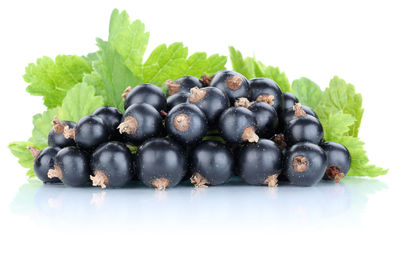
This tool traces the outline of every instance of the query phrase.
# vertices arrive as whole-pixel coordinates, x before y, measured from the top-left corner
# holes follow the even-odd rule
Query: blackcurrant
[[[294,105],[298,103],[299,102],[297,98],[294,94],[286,92],[283,92],[283,111],[290,110],[292,110]]]
[[[256,143],[252,143],[244,145],[239,154],[238,161],[239,171],[239,175],[246,183],[253,185],[267,185],[272,187],[277,186],[278,176],[281,172],[282,164],[281,152],[279,148],[273,141],[266,139],[261,139]]]
[[[158,111],[154,107],[150,105],[145,103],[139,104],[134,104],[128,107],[123,116],[120,124],[118,128],[121,134],[130,142],[134,144],[139,144],[149,138],[159,136],[162,132],[163,125],[162,124],[162,118]]]
[[[174,143],[173,141],[161,138],[155,138],[147,141],[140,146],[137,152],[136,162],[139,179],[147,186],[156,188],[158,190],[164,190],[168,187],[174,187],[181,181],[185,174],[187,169],[187,162],[184,150],[181,146]]]
[[[75,129],[70,129],[67,127],[65,128],[64,133],[65,137],[74,139],[78,147],[85,150],[89,152],[93,151],[97,146],[109,140],[110,136],[108,129],[104,120],[97,116],[93,115],[88,115],[83,117],[78,121]]]
[[[249,83],[247,79],[241,74],[233,71],[227,70],[221,70],[215,74],[210,84],[211,87],[216,87],[224,91],[227,95],[231,102],[234,103],[237,98],[244,97],[248,98]]]
[[[130,105],[137,104],[146,103],[153,106],[157,111],[165,111],[167,103],[166,98],[164,94],[160,88],[152,84],[146,83],[137,86],[133,88],[129,87],[125,90],[122,96],[125,101],[124,104],[126,110]]]
[[[213,185],[219,185],[228,181],[233,174],[234,162],[233,155],[224,144],[214,141],[207,140],[203,142],[194,148],[194,149],[190,154],[190,168],[192,176],[190,181],[197,187],[207,187],[208,184]]]
[[[54,167],[54,163],[55,157],[58,152],[61,149],[58,147],[47,147],[40,151],[36,147],[30,146],[26,148],[29,149],[31,152],[34,158],[34,166],[33,164],[34,171],[37,177],[44,183],[54,183],[61,182],[58,178],[54,177],[52,180],[48,176],[48,171]]]
[[[171,110],[174,106],[175,106],[182,103],[186,103],[189,97],[189,93],[184,93],[178,92],[180,93],[177,93],[168,97],[167,100],[167,111]]]
[[[90,165],[93,176],[90,177],[93,186],[101,186],[102,188],[111,187],[121,187],[125,186],[128,182],[132,180],[133,175],[133,171],[132,158],[130,150],[124,144],[119,142],[113,141],[104,144],[97,148],[93,153],[91,157]]]
[[[65,139],[64,133],[64,129],[68,126],[69,129],[72,129],[76,127],[75,123],[71,121],[59,121],[58,117],[56,116],[52,122],[52,128],[49,133],[48,136],[48,145],[54,147],[59,147],[61,148],[69,146],[73,146],[76,144],[75,143],[74,139],[66,138]]]
[[[116,108],[115,107],[108,106],[104,106],[97,108],[92,114],[99,117],[103,120],[107,127],[110,134],[113,139],[120,139],[120,135],[117,128],[120,123],[122,116],[121,112]]]
[[[296,114],[298,115],[300,111],[301,110],[305,112],[306,114],[314,117],[318,119],[318,117],[317,115],[310,107],[302,105],[300,103],[296,103],[291,109],[287,109],[284,111],[280,113],[279,119],[281,124],[282,124],[282,128],[286,128],[290,121],[296,118]]]
[[[225,111],[230,105],[229,99],[223,91],[215,87],[205,87],[201,88],[195,87],[190,90],[190,95],[188,99],[189,103],[193,104],[200,108],[206,116],[210,127],[214,127],[218,122],[219,117],[223,111]]]
[[[184,103],[176,106],[170,110],[166,118],[165,123],[166,129],[169,136],[174,139],[180,143],[188,145],[194,144],[199,142],[206,135],[207,131],[207,119],[205,115],[196,105],[188,103]]]
[[[56,154],[54,163],[54,167],[48,171],[48,177],[51,178],[57,177],[67,186],[77,187],[86,185],[90,180],[90,176],[89,155],[84,151],[76,147],[67,147],[62,149]]]
[[[321,145],[322,149],[324,150],[327,156],[328,166],[325,172],[324,179],[329,179],[338,182],[345,177],[350,168],[351,164],[351,157],[349,152],[347,148],[341,144],[333,142],[326,142]]]
[[[196,87],[202,87],[202,85],[201,81],[197,78],[193,76],[184,76],[174,81],[170,80],[168,80],[164,83],[168,88],[168,95],[171,96],[179,92],[185,93],[189,93],[191,88]]]
[[[290,121],[285,128],[284,133],[286,139],[290,145],[300,142],[309,142],[317,144],[321,142],[323,135],[323,128],[321,124],[318,119],[310,115],[307,115],[303,110],[295,111],[295,118]]]
[[[251,111],[246,108],[242,107],[230,107],[222,113],[219,119],[219,127],[221,135],[226,141],[232,144],[241,144],[245,142],[258,142],[259,137],[256,133],[256,121],[255,117]]]
[[[278,113],[281,111],[282,101],[282,93],[280,88],[277,83],[270,79],[264,78],[253,78],[249,82],[250,101],[260,101],[265,102],[269,104],[275,108]]]
[[[287,177],[291,184],[301,186],[311,186],[317,183],[321,180],[325,173],[327,166],[327,157],[325,153],[322,148],[315,144],[308,142],[302,142],[294,145],[287,150],[284,161],[284,173],[286,177]]]
[[[263,138],[271,138],[275,133],[279,123],[277,112],[275,110],[272,106],[264,102],[255,101],[257,102],[252,103],[248,109],[254,114],[256,122],[256,127],[257,131],[256,131],[259,136]]]

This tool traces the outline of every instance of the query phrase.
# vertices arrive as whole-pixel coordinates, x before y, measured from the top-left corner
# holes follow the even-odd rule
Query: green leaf
[[[211,76],[216,72],[225,68],[226,60],[227,62],[227,57],[216,54],[212,55],[207,58],[207,54],[203,52],[198,52],[191,55],[186,61],[186,69],[183,76],[191,76],[200,77],[204,74],[207,74]]]
[[[34,115],[33,119],[33,123],[34,127],[32,131],[32,136],[29,140],[30,142],[35,144],[35,146],[46,146],[48,141],[48,134],[52,127],[52,126],[51,122],[54,118],[59,112],[59,108],[54,108],[35,115]]]
[[[291,90],[290,82],[289,81],[285,73],[280,71],[280,69],[279,67],[267,66],[263,71],[263,77],[271,79],[277,83],[283,92],[290,92]]]
[[[355,118],[351,115],[349,114],[345,114],[341,112],[330,114],[328,118],[320,119],[321,124],[323,125],[324,133],[324,137],[326,141],[332,141],[339,137],[343,136],[347,134],[354,123],[355,122]]]
[[[233,70],[240,73],[246,77],[247,79],[251,79],[255,77],[254,68],[255,60],[250,58],[247,58],[247,60],[244,59],[241,52],[240,51],[235,49],[234,47],[230,46],[229,49],[230,54],[230,58],[232,65]],[[263,76],[258,76],[261,77]]]
[[[351,155],[351,167],[348,176],[365,176],[374,177],[387,174],[388,170],[372,165],[368,164],[369,160],[367,156],[366,152],[363,147],[364,143],[357,137],[349,136],[344,136],[342,137],[334,138],[333,141],[343,144],[349,151]]]
[[[26,147],[28,146],[32,146],[36,145],[30,142],[12,142],[14,143],[10,143],[8,147],[13,155],[18,158],[18,161],[21,166],[28,169],[27,174],[28,177],[35,177],[35,175],[33,171],[33,157],[31,153]],[[43,149],[43,147],[38,147],[38,149]]]
[[[312,81],[306,78],[302,77],[302,78],[297,79],[292,82],[292,90],[293,92],[299,100],[299,102],[303,105],[310,106],[313,110],[317,107],[321,100],[322,96],[322,91],[318,85]]]
[[[99,107],[104,105],[103,97],[95,95],[96,91],[94,87],[90,85],[83,83],[79,83],[72,88],[67,94],[62,104],[61,108],[58,108],[58,115],[61,120],[67,120],[77,122],[81,118],[86,115],[93,113],[93,111]]]
[[[76,84],[82,81],[84,73],[88,73],[91,72],[91,67],[83,58],[76,56],[60,55],[55,58],[55,61],[48,57],[44,57],[37,60],[36,64],[31,63],[26,68],[26,72],[24,76],[25,81],[31,84],[27,87],[27,91],[32,95],[43,96],[44,103],[49,109],[60,105],[68,90],[72,88]]]
[[[142,64],[143,56],[146,50],[149,38],[149,33],[145,32],[145,28],[144,24],[140,20],[136,20],[130,23],[130,18],[126,11],[122,11],[120,14],[116,8],[111,15],[109,31],[109,36],[108,40],[112,46],[121,56],[124,61],[126,66],[134,73],[138,75],[140,73]]]
[[[353,85],[347,83],[343,80],[335,76],[330,82],[329,87],[325,91],[322,96],[322,98],[316,110],[321,119],[327,118],[329,114],[333,114],[339,112],[352,115],[356,120],[353,126],[350,128],[349,135],[354,136],[358,136],[358,131],[360,126],[363,113],[362,103],[362,99],[361,95],[356,93]]]
[[[90,74],[84,76],[84,82],[93,86],[96,90],[97,95],[103,96],[104,100],[104,104],[116,107],[123,112],[124,110],[123,100],[121,96],[124,90],[129,86],[134,86],[143,82],[141,79],[133,75],[131,71],[125,66],[123,59],[111,45],[110,43],[98,39],[98,45],[100,49],[98,53],[98,60],[92,63],[95,71]]]

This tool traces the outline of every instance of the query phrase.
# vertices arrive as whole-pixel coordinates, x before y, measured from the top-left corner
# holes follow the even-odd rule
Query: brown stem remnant
[[[152,186],[157,190],[164,191],[170,184],[170,180],[166,178],[162,177],[163,178],[157,178],[152,181]]]
[[[190,89],[190,92],[189,101],[193,103],[197,102],[201,100],[206,96],[207,92],[207,90],[206,89],[202,89],[197,87],[194,87]]]
[[[109,181],[109,180],[105,173],[101,171],[97,170],[94,171],[94,176],[91,175],[90,178],[92,181],[92,185],[95,186],[99,186],[104,189],[108,185]]]
[[[278,185],[278,179],[277,179],[279,174],[274,174],[269,176],[268,176],[263,183],[263,184],[268,186],[269,187],[277,187]]]
[[[308,169],[309,165],[309,163],[308,159],[304,156],[301,155],[299,156],[294,157],[292,164],[293,168],[296,172],[300,172],[300,173],[304,172]]]
[[[168,114],[166,111],[162,110],[161,109],[160,114],[162,117],[166,117]]]
[[[67,124],[64,129],[64,133],[63,133],[65,138],[68,139],[72,138],[71,139],[75,140],[76,130],[75,128],[69,128],[69,127]]]
[[[255,143],[259,141],[259,137],[258,136],[255,132],[255,128],[252,126],[246,127],[242,134],[242,140],[245,141],[251,142],[255,142]]]
[[[300,103],[296,103],[293,107],[293,109],[295,113],[295,117],[300,117],[305,116],[307,115],[305,111],[302,109],[302,105]]]
[[[286,148],[287,147],[287,143],[285,141],[284,135],[282,134],[278,134],[274,136],[273,141],[277,144],[280,149]]]
[[[256,101],[264,102],[272,106],[273,104],[274,106],[274,97],[273,95],[269,95],[261,94],[263,95],[259,95],[256,99]]]
[[[197,172],[193,174],[193,175],[190,179],[191,183],[197,188],[206,188],[208,187],[207,184],[210,184],[209,180],[208,180],[203,176],[199,173]]]
[[[226,84],[228,88],[235,91],[239,89],[242,85],[243,84],[243,80],[241,76],[237,75],[230,77],[226,80]]]
[[[56,165],[54,165],[53,169],[49,169],[48,174],[48,176],[50,179],[55,178],[59,178],[61,181],[63,178],[63,176],[62,171],[60,167]]]
[[[202,74],[200,81],[204,87],[206,87],[210,86],[211,82],[214,77],[214,75],[210,77],[208,74],[204,74],[203,76]]]
[[[326,170],[326,174],[329,178],[334,180],[336,183],[340,182],[340,180],[344,178],[345,174],[342,172],[340,167],[335,165],[330,165]]]
[[[250,107],[253,102],[250,102],[247,98],[243,97],[239,98],[235,101],[234,106],[237,107],[242,107],[246,108]]]
[[[190,125],[190,119],[188,115],[183,113],[182,113],[175,116],[173,122],[174,122],[174,126],[178,131],[183,132],[187,131],[189,129]]]
[[[135,134],[136,131],[138,127],[138,122],[135,118],[131,116],[127,116],[122,123],[121,122],[117,128],[121,134],[125,133],[130,134]]]
[[[53,121],[52,122],[53,130],[56,134],[60,134],[63,133],[66,126],[66,124],[62,122],[61,123],[58,117],[59,116],[55,116]]]
[[[34,158],[35,159],[37,158],[41,151],[35,147],[33,146],[28,146],[26,147],[32,154],[32,155]]]
[[[123,100],[125,100],[127,96],[132,89],[131,86],[128,86],[124,91],[121,96],[122,96]]]
[[[170,96],[178,92],[179,92],[180,87],[180,83],[175,81],[173,81],[169,79],[169,80],[166,81],[162,84],[168,87],[168,95]]]

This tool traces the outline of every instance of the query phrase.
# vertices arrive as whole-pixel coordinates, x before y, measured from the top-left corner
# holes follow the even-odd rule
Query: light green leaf
[[[353,85],[347,83],[343,80],[335,76],[330,82],[330,84],[323,94],[322,98],[316,110],[321,119],[327,118],[329,114],[333,114],[339,112],[352,115],[356,120],[353,126],[350,128],[349,135],[354,136],[358,136],[358,132],[361,121],[362,116],[364,111],[362,107],[362,99],[361,95],[356,93]]]
[[[116,8],[111,15],[109,31],[109,36],[108,40],[112,46],[121,56],[124,61],[126,66],[134,73],[138,76],[141,71],[141,67],[144,54],[146,50],[149,38],[149,33],[145,32],[145,28],[144,24],[140,20],[136,20],[131,23],[129,16],[125,10],[120,13]]]
[[[31,84],[27,87],[27,91],[32,95],[43,96],[44,103],[49,109],[60,105],[68,90],[78,83],[81,82],[84,74],[91,72],[91,67],[83,58],[76,56],[58,55],[54,61],[48,57],[44,57],[37,60],[36,64],[31,63],[26,68],[26,72],[24,76],[25,81]]]
[[[62,105],[58,110],[58,115],[61,120],[67,120],[77,122],[81,118],[86,115],[90,114],[99,107],[104,105],[103,97],[95,95],[96,91],[94,87],[83,83],[79,83],[72,88],[67,94],[63,101]]]
[[[302,78],[297,79],[292,82],[292,90],[293,92],[299,100],[300,103],[307,106],[312,107],[310,108],[315,109],[318,105],[321,100],[322,96],[322,91],[318,85],[312,81],[306,78],[302,77]]]
[[[143,82],[141,79],[133,75],[131,71],[125,66],[123,58],[116,52],[109,42],[105,42],[98,38],[98,45],[100,49],[98,53],[98,60],[93,63],[94,72],[84,77],[84,82],[93,86],[96,90],[97,95],[103,96],[104,100],[104,104],[116,107],[123,112],[124,110],[123,100],[121,96],[124,90],[129,86],[134,86]]]
[[[230,46],[229,49],[230,54],[230,58],[232,65],[233,70],[240,73],[246,77],[248,79],[250,79],[255,78],[254,69],[255,60],[250,58],[244,59],[241,52],[240,51],[235,49],[234,47]],[[258,76],[261,77],[263,76]]]
[[[18,158],[18,161],[21,166],[28,169],[27,174],[27,176],[31,178],[36,176],[35,175],[33,171],[33,157],[31,153],[26,147],[29,146],[34,146],[36,145],[30,142],[12,142],[14,143],[10,143],[8,147],[13,155]],[[45,147],[38,147],[38,149],[42,149]]]
[[[46,146],[48,141],[48,134],[52,127],[52,126],[51,122],[54,118],[59,112],[59,108],[53,108],[38,114],[34,115],[33,119],[33,123],[34,127],[32,131],[32,136],[29,140],[30,142],[35,144],[35,146]]]
[[[345,114],[341,112],[336,112],[338,113],[329,114],[328,118],[326,118],[320,119],[321,124],[323,125],[324,133],[324,137],[326,141],[332,141],[339,137],[346,135],[349,131],[351,126],[355,123],[355,118],[349,114]]]
[[[351,155],[351,166],[350,170],[348,174],[350,176],[365,176],[374,177],[385,174],[389,171],[374,165],[368,164],[369,160],[367,156],[366,152],[363,147],[364,143],[357,137],[349,136],[345,136],[341,137],[335,138],[332,141],[340,143],[344,145],[349,151]]]
[[[263,75],[262,77],[268,78],[273,80],[278,84],[282,91],[283,92],[290,92],[291,90],[290,82],[289,81],[285,73],[280,71],[279,67],[267,66],[263,71]]]

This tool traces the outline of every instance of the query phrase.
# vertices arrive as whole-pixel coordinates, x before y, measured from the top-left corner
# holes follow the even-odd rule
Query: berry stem
[[[212,80],[214,76],[211,76],[211,77],[207,74],[203,74],[205,75],[202,75],[200,80],[203,86],[206,87],[210,86]]]
[[[56,134],[60,134],[63,133],[66,126],[66,124],[61,122],[60,121],[58,117],[59,116],[55,116],[53,121],[52,122],[53,129]]]
[[[299,117],[308,115],[306,113],[302,108],[302,105],[300,103],[296,103],[293,107],[293,109],[295,113],[295,117]]]
[[[203,176],[199,173],[197,172],[193,174],[193,175],[190,179],[191,183],[197,188],[205,188],[209,187],[206,185],[211,183]]]
[[[128,86],[124,91],[121,96],[122,96],[123,100],[125,100],[127,96],[132,89],[131,86]]]
[[[40,150],[38,149],[34,146],[27,146],[26,148],[31,152],[33,157],[35,158],[33,159],[36,159],[40,153]]]
[[[235,101],[234,106],[237,107],[242,107],[246,108],[250,107],[253,102],[250,102],[247,98],[243,97],[239,98]]]
[[[162,177],[163,178],[157,178],[152,181],[152,186],[155,187],[156,190],[164,191],[170,184],[170,180],[166,178]]]
[[[126,117],[122,123],[121,122],[117,128],[121,134],[125,133],[130,134],[135,134],[138,127],[138,121],[133,117],[130,116]]]
[[[296,172],[300,172],[300,173],[304,172],[308,169],[309,165],[309,163],[308,159],[304,156],[298,156],[294,157],[292,164],[293,166],[293,168]]]
[[[272,95],[266,95],[262,94],[264,95],[259,95],[256,99],[256,101],[264,102],[272,106],[273,104],[274,106],[274,96]]]
[[[256,135],[255,130],[253,126],[250,126],[245,129],[242,134],[242,139],[243,141],[254,142],[258,142],[259,138],[257,134]]]
[[[238,75],[236,75],[227,79],[226,82],[227,87],[231,89],[232,90],[236,91],[237,90],[242,86],[243,82],[242,77]]]
[[[48,176],[50,179],[55,178],[59,178],[61,181],[63,177],[62,171],[60,167],[56,165],[54,165],[53,169],[49,169],[48,174]]]
[[[105,173],[101,171],[97,170],[94,171],[94,176],[91,175],[90,178],[92,181],[92,185],[95,186],[99,186],[104,189],[109,182],[109,180]]]
[[[77,129],[73,128],[72,129],[68,127],[70,126],[66,125],[64,128],[64,133],[63,133],[65,138],[67,139],[71,138],[71,139],[75,140],[76,130]]]
[[[277,187],[278,185],[278,179],[277,179],[279,174],[274,174],[272,175],[267,177],[263,183],[263,184],[268,186],[269,187]]]
[[[169,79],[169,80],[166,81],[162,84],[168,87],[168,95],[170,96],[178,92],[180,88],[180,83],[175,81],[173,81]]]
[[[197,102],[204,98],[206,96],[207,92],[207,90],[196,87],[194,87],[190,89],[190,93],[189,100],[191,102]]]

